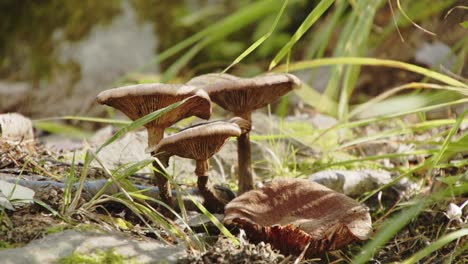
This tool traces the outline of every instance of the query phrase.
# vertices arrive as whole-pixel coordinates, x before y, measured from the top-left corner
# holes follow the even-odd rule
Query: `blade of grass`
[[[228,70],[241,61],[247,56],[251,53],[266,40],[269,38],[276,28],[281,17],[282,16],[287,5],[289,0],[284,0],[281,8],[273,24],[270,28],[268,32],[256,41],[249,47],[243,52],[227,67],[221,72],[225,74]]]
[[[414,199],[412,205],[408,208],[400,212],[386,222],[373,238],[362,248],[361,253],[357,255],[353,258],[352,263],[360,264],[369,262],[374,252],[384,245],[389,240],[411,220],[418,216],[423,209],[429,206],[455,194],[457,195],[461,195],[468,192],[468,184],[465,184],[455,187],[450,190],[444,190],[434,193],[427,197]]]
[[[390,114],[383,116],[365,119],[351,122],[344,124],[339,124],[332,128],[334,129],[339,128],[347,128],[360,126],[369,124],[375,122],[377,122],[403,116],[420,112],[424,112],[455,105],[467,103],[468,102],[468,98],[463,98],[465,99],[460,99],[458,100],[440,104],[423,107],[407,111],[403,111],[398,113]]]
[[[401,263],[402,264],[409,264],[416,263],[423,258],[428,256],[433,252],[448,244],[449,243],[454,240],[465,236],[468,236],[468,228],[463,228],[465,229],[458,230],[444,236],[440,238],[436,241],[425,247],[421,250],[416,253],[412,256]]]
[[[75,211],[82,193],[83,188],[85,180],[87,176],[89,166],[92,160],[92,155],[90,155],[90,153],[86,148],[85,151],[84,163],[82,168],[78,186],[73,199],[65,212],[66,214],[70,214],[74,212]]]
[[[368,108],[384,100],[401,91],[409,89],[425,89],[446,90],[453,91],[468,96],[468,89],[450,86],[445,86],[436,84],[426,83],[413,82],[411,83],[405,84],[388,90],[381,94],[356,107],[350,112],[349,117],[351,118],[354,116],[358,115],[363,112]]]
[[[61,135],[65,135],[68,137],[76,138],[81,139],[88,137],[90,134],[76,127],[69,125],[46,121],[36,121],[33,123],[35,128],[54,134]]]
[[[431,165],[435,166],[438,165],[438,164],[444,155],[453,137],[458,130],[465,116],[468,112],[468,109],[461,114],[461,115],[457,117],[457,121],[456,122],[445,139],[439,151],[433,160],[433,164]]]
[[[222,234],[230,239],[235,245],[239,245],[239,241],[232,234],[223,224],[219,222],[219,220],[210,213],[205,207],[189,194],[187,193],[186,192],[187,197],[191,200],[204,215],[220,230]]]
[[[161,76],[161,82],[167,82],[173,78],[179,71],[211,41],[210,39],[206,40],[198,43],[192,47],[186,52],[183,55],[167,68],[167,69]]]
[[[323,14],[329,7],[333,4],[334,0],[321,0],[318,4],[309,14],[299,27],[288,43],[282,48],[274,58],[270,64],[269,67],[270,70],[276,66],[283,58],[283,57],[289,53],[294,45],[308,30]]]
[[[131,121],[119,120],[103,118],[90,117],[76,116],[64,116],[62,117],[54,117],[39,119],[33,120],[33,123],[39,122],[61,120],[69,120],[84,121],[88,122],[101,123],[119,125],[127,125],[131,123]]]
[[[465,98],[451,102],[445,103],[414,109],[409,111],[405,111],[393,114],[390,114],[383,116],[371,118],[355,121],[344,123],[337,124],[320,132],[320,133],[316,138],[312,140],[311,144],[315,144],[318,140],[328,133],[345,128],[350,128],[362,126],[372,123],[385,121],[386,120],[403,116],[420,112],[423,112],[445,107],[452,106],[460,104],[468,103],[468,98]]]
[[[428,34],[433,35],[431,36],[436,36],[436,34],[428,30],[427,30],[420,26],[411,19],[406,13],[401,6],[400,1],[401,0],[397,0],[397,6],[403,16],[409,21],[417,28]]]
[[[150,122],[154,120],[160,116],[176,108],[185,102],[186,99],[179,102],[177,102],[166,107],[155,111],[145,116],[140,118],[125,126],[118,131],[111,137],[107,140],[96,150],[96,154],[98,154],[102,149],[110,144],[122,136],[126,133],[134,130],[141,127]]]
[[[72,200],[72,196],[73,184],[74,184],[76,180],[75,169],[75,156],[76,152],[73,152],[72,160],[71,164],[69,177],[67,177],[65,183],[64,188],[63,203],[61,206],[61,214],[64,215],[66,209],[70,204]]]
[[[348,166],[354,163],[358,163],[366,161],[371,161],[392,158],[397,158],[406,156],[419,155],[427,155],[432,154],[436,152],[435,150],[414,150],[416,151],[397,153],[393,153],[378,155],[369,156],[353,159],[342,161],[334,162],[315,167],[313,168],[316,170],[323,170],[330,167],[341,166]]]
[[[344,35],[347,37],[344,41],[343,51],[339,53],[345,56],[359,56],[365,53],[369,35],[372,27],[375,14],[382,1],[378,0],[365,3],[364,1],[360,1],[357,7],[353,11],[353,15],[357,15],[357,22],[351,29],[350,34]],[[339,95],[338,107],[337,112],[338,120],[343,121],[348,121],[349,105],[349,99],[353,91],[360,72],[360,66],[349,66],[345,68],[343,75],[337,76],[336,81],[342,79],[342,83]],[[328,85],[326,89],[337,89],[335,82],[331,82],[332,86]],[[335,77],[331,76],[330,79],[334,79]],[[339,72],[333,72],[337,74]]]
[[[317,33],[313,35],[306,51],[305,58],[309,59],[314,58],[321,58],[325,52],[326,48],[330,42],[330,38],[332,33],[336,28],[341,19],[346,18],[344,15],[345,8],[348,6],[347,1],[341,0],[336,0],[334,9],[331,17],[327,18],[325,25],[321,25],[318,29]],[[308,78],[311,79],[311,77]]]
[[[468,85],[446,75],[412,64],[399,61],[382,59],[363,57],[335,57],[333,58],[327,58],[290,63],[289,65],[281,65],[273,71],[278,72],[284,71],[287,67],[290,71],[294,71],[307,69],[324,66],[336,65],[340,64],[351,65],[384,66],[387,67],[398,68],[420,74],[454,87],[467,88],[468,90]]]

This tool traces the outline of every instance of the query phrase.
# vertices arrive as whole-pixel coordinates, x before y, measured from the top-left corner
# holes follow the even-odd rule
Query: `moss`
[[[112,249],[106,251],[98,250],[92,254],[83,254],[74,252],[68,256],[59,259],[58,263],[61,264],[112,264],[135,263],[139,263],[132,259],[128,259],[121,255],[117,253]]]
[[[64,224],[58,224],[60,225],[55,225],[48,227],[45,231],[46,234],[48,235],[56,233],[59,233],[65,230],[70,228],[71,226]]]
[[[0,239],[0,251],[4,249],[7,249],[15,247],[11,244],[7,242],[1,241]]]

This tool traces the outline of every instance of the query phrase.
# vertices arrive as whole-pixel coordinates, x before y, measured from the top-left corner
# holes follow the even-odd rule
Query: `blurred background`
[[[95,97],[99,91],[130,83],[151,82],[182,82],[199,74],[222,71],[253,43],[267,34],[268,38],[228,71],[238,76],[252,76],[266,72],[273,58],[306,20],[313,9],[320,3],[331,2],[290,51],[289,61],[303,61],[325,57],[360,56],[404,61],[456,76],[467,76],[466,53],[468,48],[466,22],[468,18],[467,1],[434,0],[401,1],[402,14],[396,1],[329,1],[289,0],[282,14],[283,1],[276,0],[242,1],[216,0],[111,0],[107,1],[59,0],[1,0],[0,5],[0,112],[19,112],[34,118],[68,115],[105,116],[105,109],[95,103]],[[421,75],[401,70],[381,67],[355,66],[350,78],[330,67],[308,69],[295,72],[307,85],[305,92],[300,95],[306,105],[334,116],[341,116],[335,104],[344,99],[340,93],[345,88],[349,96],[345,101],[351,107],[396,86],[423,79]],[[437,103],[457,97],[452,93],[432,93],[408,104],[414,107]],[[332,106],[318,105],[319,93],[324,94]],[[419,93],[405,96],[423,96]],[[273,22],[280,15],[278,23]]]

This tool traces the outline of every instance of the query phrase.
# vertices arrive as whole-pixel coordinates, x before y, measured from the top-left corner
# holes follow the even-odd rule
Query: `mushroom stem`
[[[164,129],[156,126],[149,126],[147,127],[148,139],[148,148],[152,150],[161,140],[164,136]]]
[[[239,185],[238,193],[239,195],[243,193],[253,189],[254,185],[252,173],[251,158],[251,149],[249,132],[245,132],[239,136],[237,140],[238,158],[238,187]],[[236,116],[238,116],[250,122],[251,122],[251,112],[246,112]]]
[[[207,209],[209,211],[213,213],[224,213],[224,208],[227,203],[228,202],[218,196],[216,192],[208,182],[208,170],[209,166],[207,160],[196,160],[196,168],[195,172],[198,177],[197,182],[198,188],[201,194],[204,199],[204,205]]]
[[[161,162],[153,161],[152,165],[156,169],[154,172],[154,181],[158,188],[160,192],[160,197],[163,202],[172,207],[172,195],[171,188],[170,184],[165,176],[162,172],[164,168],[160,167],[160,163],[166,167],[168,166],[168,161],[162,159],[161,155],[153,151],[152,150],[151,155],[156,158]],[[148,127],[148,145],[149,149],[154,149],[154,148],[164,136],[164,129],[157,127]]]

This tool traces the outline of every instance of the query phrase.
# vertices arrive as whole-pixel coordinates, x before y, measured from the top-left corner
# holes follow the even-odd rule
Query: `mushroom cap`
[[[112,89],[104,91],[98,94],[97,101],[101,104],[106,104],[119,110],[133,120],[140,118],[152,112],[187,98],[192,97],[179,106],[147,124],[146,127],[169,127],[180,120],[193,115],[205,119],[209,119],[211,112],[211,106],[209,97],[206,92],[195,87],[187,85],[165,84],[153,83],[155,84],[142,84],[126,86]]]
[[[368,239],[372,231],[371,219],[367,208],[346,196],[317,183],[305,180],[295,179],[278,179],[260,189],[247,192],[231,201],[225,208],[225,214],[224,223],[228,225],[236,225],[245,230],[248,237],[251,241],[257,243],[261,241],[268,242],[285,254],[300,255],[308,244],[306,255],[310,257],[324,252],[324,251],[337,249],[356,240],[363,240]]]
[[[186,158],[197,160],[206,160],[208,159],[220,150],[229,137],[236,137],[240,136],[242,132],[240,127],[235,123],[220,121],[217,121],[208,123],[196,125],[185,129],[177,133],[164,138],[159,142],[154,151],[156,153],[160,153],[161,157],[169,157],[175,155]]]
[[[227,74],[205,74],[192,79],[186,84],[197,86],[207,91],[212,101],[216,103],[226,110],[239,114],[252,111],[265,106],[278,100],[279,98],[293,89],[300,87],[301,81],[296,76],[289,74],[272,74],[260,76],[252,78],[241,78]]]

